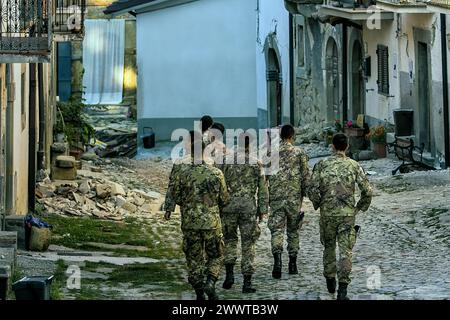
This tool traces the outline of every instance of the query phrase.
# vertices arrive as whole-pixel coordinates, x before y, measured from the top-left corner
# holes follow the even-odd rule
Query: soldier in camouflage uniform
[[[333,147],[336,153],[329,158],[319,162],[314,166],[309,196],[316,210],[320,207],[320,238],[324,248],[323,258],[324,268],[324,275],[326,279],[328,291],[333,294],[336,289],[336,272],[339,281],[339,285],[337,298],[340,300],[347,299],[347,287],[350,282],[350,275],[352,267],[352,250],[356,241],[357,229],[355,225],[355,217],[358,211],[367,211],[370,205],[372,197],[372,190],[364,171],[358,163],[345,155],[348,148],[348,138],[343,134],[336,134],[333,139]],[[356,183],[361,191],[361,198],[355,206],[355,187]],[[338,266],[336,266],[336,241],[339,248],[339,259]]]
[[[174,164],[171,174],[165,203],[166,219],[170,219],[171,212],[173,212],[177,203],[181,209],[181,227],[183,234],[183,249],[187,261],[189,282],[193,287],[197,295],[197,300],[205,300],[204,292],[211,301],[218,298],[214,288],[223,264],[224,246],[220,213],[229,198],[223,174],[220,170],[201,160],[199,165],[195,160],[202,159],[202,155],[194,156],[193,142],[191,145],[191,164],[184,161]],[[201,141],[201,137],[196,138],[195,134],[191,131],[191,141],[197,139],[204,145]],[[204,283],[205,270],[207,278],[206,283]]]
[[[241,271],[244,277],[242,293],[253,293],[257,290],[252,287],[251,279],[255,271],[254,262],[255,256],[256,242],[260,235],[260,229],[258,223],[267,212],[268,191],[262,166],[256,157],[250,153],[250,137],[242,137],[245,141],[245,147],[238,150],[243,157],[244,163],[229,164],[225,164],[222,169],[224,174],[230,196],[230,203],[224,208],[222,216],[223,230],[225,242],[225,256],[226,278],[223,284],[223,289],[230,289],[234,283],[234,267],[237,259],[238,227],[241,237]]]
[[[303,198],[306,194],[310,177],[308,162],[309,158],[301,148],[293,146],[295,131],[291,125],[284,125],[281,129],[281,140],[278,152],[279,160],[279,170],[268,177],[269,187],[269,203],[271,211],[269,215],[268,226],[272,235],[272,251],[274,258],[274,265],[272,274],[274,278],[281,278],[281,273],[282,265],[281,256],[283,249],[284,233],[287,232],[287,248],[289,255],[289,274],[297,274],[297,256],[299,248],[299,232],[302,223],[303,217],[301,209]]]

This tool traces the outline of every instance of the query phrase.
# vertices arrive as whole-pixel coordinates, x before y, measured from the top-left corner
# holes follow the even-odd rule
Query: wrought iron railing
[[[53,0],[53,11],[54,15],[53,22],[53,33],[73,33],[78,34],[83,32],[84,27],[84,23],[86,8],[86,0]]]
[[[23,54],[37,52],[46,52],[50,51],[51,39],[51,28],[49,28],[49,20],[50,16],[51,0],[0,0],[0,53]]]

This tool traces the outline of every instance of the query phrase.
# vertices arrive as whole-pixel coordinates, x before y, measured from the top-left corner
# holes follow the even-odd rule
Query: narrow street
[[[375,196],[370,210],[358,216],[357,221],[363,228],[354,250],[353,281],[349,289],[350,299],[447,299],[450,291],[450,281],[448,277],[450,242],[450,216],[448,198],[450,194],[450,175],[448,171],[419,171],[393,177],[389,174],[399,161],[388,159],[361,162],[366,170],[375,174],[369,178],[375,187]],[[120,222],[99,220],[91,217],[63,217],[55,215],[42,216],[55,224],[54,244],[47,253],[20,252],[18,258],[19,265],[23,271],[40,273],[54,270],[59,282],[57,297],[63,299],[195,299],[187,280],[184,257],[181,251],[181,232],[179,228],[179,213],[175,214],[170,222],[163,221],[161,211],[156,211],[137,218],[131,216]],[[301,232],[301,248],[299,256],[299,275],[291,276],[287,274],[287,253],[283,255],[284,271],[281,281],[271,278],[272,259],[270,248],[270,233],[264,221],[261,225],[262,233],[257,246],[257,272],[253,280],[258,290],[255,295],[241,295],[242,276],[238,272],[235,286],[229,292],[219,288],[219,295],[224,299],[334,299],[327,293],[322,274],[322,248],[319,240],[318,213],[313,211],[311,203],[306,199],[304,206],[306,217]],[[158,156],[145,160],[118,159],[101,166],[105,175],[115,177],[131,187],[146,187],[164,195],[171,162]],[[81,289],[67,289],[67,266],[79,265],[81,272]],[[78,221],[83,224],[82,231],[73,227]]]

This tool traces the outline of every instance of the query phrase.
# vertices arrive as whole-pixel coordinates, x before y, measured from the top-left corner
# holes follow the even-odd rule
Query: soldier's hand
[[[169,219],[170,221],[171,216],[171,212],[170,211],[166,211],[164,217],[164,219],[168,221]]]

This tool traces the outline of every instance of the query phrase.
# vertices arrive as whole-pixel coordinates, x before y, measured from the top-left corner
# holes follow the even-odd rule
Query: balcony
[[[288,11],[293,14],[299,14],[308,15],[308,13],[312,12],[317,11],[315,7],[317,5],[323,4],[325,0],[284,0],[285,6]]]
[[[378,8],[396,13],[408,13],[412,14],[416,13],[430,13],[427,7],[428,1],[424,0],[425,1],[417,0],[377,0],[376,4]]]
[[[437,13],[450,14],[450,0],[432,0],[427,3],[428,9],[431,12]]]
[[[319,8],[319,13],[324,16],[328,16],[353,21],[357,23],[371,19],[374,19],[374,13],[377,13],[377,19],[384,20],[393,20],[394,18],[393,12],[390,10],[385,10],[379,7],[377,2],[377,6],[369,6],[370,1],[359,1],[355,2],[351,0],[340,0],[338,1],[326,0],[324,4]]]
[[[43,62],[48,61],[51,49],[51,45],[52,41],[50,24],[51,0],[0,0],[0,63]]]
[[[75,38],[82,38],[84,31],[84,22],[86,10],[86,0],[53,0],[53,33],[55,40],[68,41]]]

